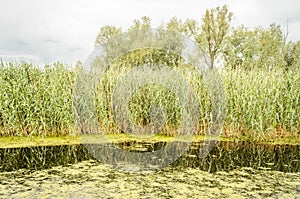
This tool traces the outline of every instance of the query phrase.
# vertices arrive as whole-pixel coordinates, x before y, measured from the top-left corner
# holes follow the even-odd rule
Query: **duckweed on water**
[[[82,144],[87,142],[90,143],[99,143],[110,142],[114,143],[130,141],[147,142],[170,142],[174,141],[174,137],[170,136],[160,135],[156,135],[152,137],[143,139],[135,137],[129,134],[107,134],[103,137],[106,139],[98,139],[97,135],[66,136],[50,137],[33,136],[21,137],[14,136],[8,137],[0,137],[0,148],[17,148],[24,147],[47,146],[72,145]],[[224,137],[213,137],[196,135],[193,140],[195,142],[201,142],[204,140],[209,140],[209,139],[221,141],[249,141],[258,144],[272,144],[277,145],[279,144],[300,145],[300,139],[294,138],[270,138],[265,140],[261,140],[253,141],[247,137],[243,136],[238,138]],[[177,137],[176,139],[184,141],[184,136],[183,138]]]
[[[155,173],[134,174],[121,172],[113,169],[109,166],[91,160],[78,163],[68,167],[63,167],[59,166],[54,168],[31,172],[27,170],[20,170],[12,172],[6,172],[0,173],[0,187],[1,197],[8,198],[293,198],[300,198],[300,173],[284,173],[275,171],[257,170],[250,168],[241,168],[226,172],[222,171],[214,173],[209,173],[198,169],[188,168],[179,170],[169,167]]]

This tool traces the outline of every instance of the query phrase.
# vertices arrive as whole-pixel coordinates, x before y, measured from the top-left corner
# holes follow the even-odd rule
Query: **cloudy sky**
[[[149,16],[152,20],[153,27],[158,26],[161,22],[165,22],[175,16],[180,19],[192,18],[200,21],[206,9],[212,8],[221,5],[227,4],[229,8],[234,14],[233,26],[237,26],[242,23],[249,27],[258,26],[267,27],[270,23],[275,22],[285,27],[288,19],[290,26],[289,40],[300,40],[300,0],[0,0],[0,59],[5,60],[28,60],[37,63],[51,63],[55,61],[60,61],[67,64],[73,64],[78,60],[84,61],[87,56],[92,52],[95,39],[100,28],[105,25],[113,25],[121,27],[125,29],[131,25],[134,19],[138,19],[144,16]]]

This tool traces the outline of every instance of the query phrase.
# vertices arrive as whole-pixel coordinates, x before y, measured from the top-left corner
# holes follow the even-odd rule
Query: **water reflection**
[[[271,170],[287,172],[300,172],[300,145],[282,145],[258,144],[247,142],[219,142],[205,158],[199,158],[197,155],[202,144],[194,141],[191,145],[187,153],[171,164],[170,167],[174,169],[180,169],[189,167],[211,172],[232,170],[241,167],[250,167],[254,169]],[[62,146],[50,146],[23,148],[0,149],[0,172],[7,171],[12,171],[23,168],[31,170],[38,170],[50,168],[54,166],[65,166],[86,160],[94,159],[84,145],[64,145]],[[168,143],[162,142],[151,143],[131,142],[123,142],[123,143],[114,144],[121,149],[138,153],[152,152],[163,148]],[[114,159],[118,160],[118,154],[114,154]],[[105,144],[105,147],[109,147],[110,144]],[[88,147],[93,149],[93,144]],[[110,158],[109,153],[106,157]],[[138,162],[140,160],[134,160]]]

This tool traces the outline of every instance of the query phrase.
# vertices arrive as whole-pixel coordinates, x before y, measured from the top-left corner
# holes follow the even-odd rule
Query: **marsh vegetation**
[[[298,198],[300,190],[300,158],[299,154],[300,136],[300,42],[287,42],[287,36],[279,25],[272,24],[267,28],[259,27],[252,29],[243,26],[231,28],[232,13],[225,6],[209,10],[205,13],[201,24],[191,19],[184,21],[174,18],[157,29],[158,34],[153,37],[151,30],[151,20],[147,16],[135,21],[126,33],[128,40],[120,42],[118,35],[123,33],[122,29],[112,26],[102,27],[95,41],[96,46],[103,46],[108,55],[104,61],[117,57],[109,61],[109,66],[101,78],[94,82],[91,94],[95,100],[91,103],[95,108],[97,130],[111,141],[110,143],[96,139],[80,125],[85,124],[89,125],[89,117],[78,119],[78,107],[74,109],[74,95],[78,78],[85,69],[80,61],[73,67],[58,63],[40,66],[25,62],[0,62],[0,197],[62,197],[66,198],[131,197],[177,197],[208,198],[251,197]],[[196,128],[191,133],[194,137],[187,153],[162,170],[151,174],[143,172],[139,165],[139,160],[130,159],[137,164],[128,169],[141,172],[139,174],[119,172],[122,165],[114,164],[110,166],[100,163],[87,148],[101,146],[103,148],[112,146],[134,153],[152,152],[162,148],[176,137],[183,117],[182,105],[174,90],[153,84],[140,87],[133,92],[126,105],[127,112],[118,111],[121,115],[125,113],[134,125],[144,127],[150,124],[157,115],[151,115],[151,110],[159,106],[158,113],[163,109],[163,118],[155,118],[164,122],[155,136],[144,138],[133,138],[125,127],[130,125],[127,120],[120,125],[115,116],[114,100],[118,99],[117,104],[124,104],[123,98],[115,98],[116,93],[122,96],[123,92],[118,86],[129,79],[134,83],[134,77],[128,75],[134,68],[148,64],[157,74],[159,66],[168,66],[181,75],[192,89],[199,112]],[[205,82],[204,72],[182,58],[184,41],[168,35],[168,31],[178,32],[196,43],[200,47],[206,71],[217,73],[219,80],[215,89],[216,93],[221,90],[226,94],[226,101],[221,131],[220,140],[205,158],[198,157],[199,150],[206,139],[217,139],[209,134],[211,126],[214,122],[214,101],[210,92],[210,85]],[[149,45],[149,42],[166,50],[155,48],[139,48],[127,52],[123,44],[134,46]],[[103,154],[113,163],[121,154]],[[215,67],[219,63],[224,67]]]
[[[43,136],[74,135],[76,129],[72,101],[72,88],[76,75],[76,70],[60,64],[55,64],[42,69],[27,63],[11,64],[0,65],[0,103],[1,107],[0,114],[0,128],[1,136]],[[248,71],[228,69],[221,69],[221,75],[227,96],[227,112],[222,136],[231,136],[235,137],[246,136],[252,139],[278,138],[287,137],[299,139],[300,119],[300,75],[299,68],[287,70],[279,69],[268,71],[261,69]],[[180,113],[180,104],[173,103],[175,99],[172,92],[160,88],[148,87],[138,91],[130,102],[132,119],[138,124],[143,125],[149,120],[148,111],[151,104],[160,101],[166,109],[168,121],[161,134],[168,135],[173,133],[167,129],[174,129],[179,121]],[[104,77],[105,84],[101,84],[98,91],[101,95],[96,106],[101,129],[106,133],[120,133],[112,115],[111,101],[114,82],[123,74],[115,72]],[[200,105],[199,127],[197,134],[204,135],[207,130],[210,120],[211,104],[207,89],[202,82],[201,73],[194,73],[186,78],[193,87]],[[182,71],[184,76],[186,71]]]

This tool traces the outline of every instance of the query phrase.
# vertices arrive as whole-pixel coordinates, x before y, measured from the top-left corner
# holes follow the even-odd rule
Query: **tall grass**
[[[223,78],[226,85],[226,89],[228,98],[226,124],[226,132],[231,135],[236,134],[241,135],[245,135],[258,138],[263,137],[299,136],[300,130],[300,72],[299,68],[296,68],[288,71],[282,69],[278,69],[273,71],[259,70],[246,71],[240,70],[229,70],[223,72]]]
[[[42,68],[26,63],[13,63],[5,64],[0,65],[0,136],[19,136],[36,135],[45,136],[74,134],[76,128],[72,104],[72,91],[74,82],[76,78],[76,70],[60,64],[49,65]],[[250,71],[236,70],[222,70],[221,74],[227,96],[227,112],[223,132],[223,136],[246,136],[256,139],[272,137],[299,137],[300,133],[300,73],[299,69],[284,71],[278,69],[273,71],[255,70]],[[166,111],[167,122],[161,133],[170,134],[177,129],[180,116],[180,105],[171,91],[157,87],[150,86],[139,90],[133,95],[130,101],[130,118],[139,125],[147,125],[151,119],[148,111],[151,103],[161,102]],[[120,129],[114,120],[112,106],[112,96],[114,87],[124,72],[111,70],[106,73],[97,90],[96,110],[100,127],[107,133],[113,133],[120,132]],[[198,134],[206,134],[210,121],[211,101],[206,87],[203,83],[201,73],[190,73],[189,68],[182,68],[178,71],[185,76],[193,89],[200,105],[200,113]]]
[[[74,124],[72,112],[72,86],[74,79],[74,73],[70,71],[67,67],[60,64],[48,65],[42,69],[24,62],[22,63],[16,63],[2,64],[0,68],[0,129],[1,135],[15,135],[19,136],[30,135],[45,135],[68,134],[74,130]]]

